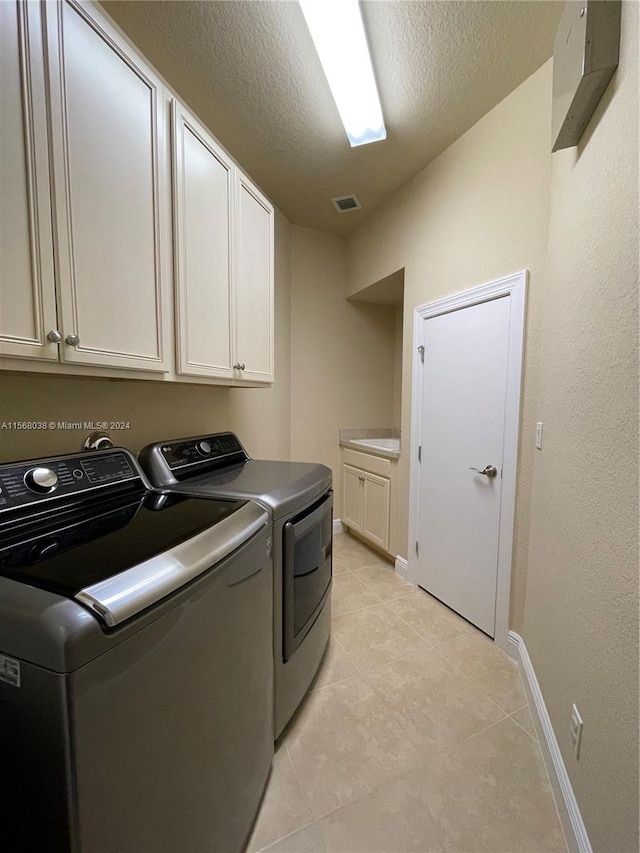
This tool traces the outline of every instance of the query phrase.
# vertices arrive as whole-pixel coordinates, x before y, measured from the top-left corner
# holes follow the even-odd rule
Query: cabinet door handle
[[[62,339],[62,334],[56,329],[51,329],[47,335],[47,339],[51,342],[55,343],[59,343]]]
[[[70,346],[78,346],[80,342],[79,336],[74,333],[68,335],[65,339],[66,344]]]
[[[237,362],[233,366],[234,369],[241,370],[245,370],[245,365],[246,364]]]

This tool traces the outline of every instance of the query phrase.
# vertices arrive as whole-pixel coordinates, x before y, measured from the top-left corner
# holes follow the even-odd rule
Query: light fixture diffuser
[[[356,146],[386,139],[386,132],[361,15],[358,0],[299,0],[301,7],[351,146]]]

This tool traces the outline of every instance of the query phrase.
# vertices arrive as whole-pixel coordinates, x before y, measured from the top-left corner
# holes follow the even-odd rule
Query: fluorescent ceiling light
[[[355,146],[386,139],[386,133],[359,6],[357,0],[299,0],[300,4],[351,145]]]

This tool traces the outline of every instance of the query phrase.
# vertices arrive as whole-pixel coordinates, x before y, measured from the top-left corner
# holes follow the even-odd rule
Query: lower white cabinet
[[[343,524],[388,552],[389,542],[390,512],[390,480],[344,463],[343,468]]]

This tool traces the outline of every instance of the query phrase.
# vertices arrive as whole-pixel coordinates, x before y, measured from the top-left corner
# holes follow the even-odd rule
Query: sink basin
[[[379,448],[400,452],[400,439],[396,438],[372,438],[368,439],[352,439],[350,443],[373,449]]]

